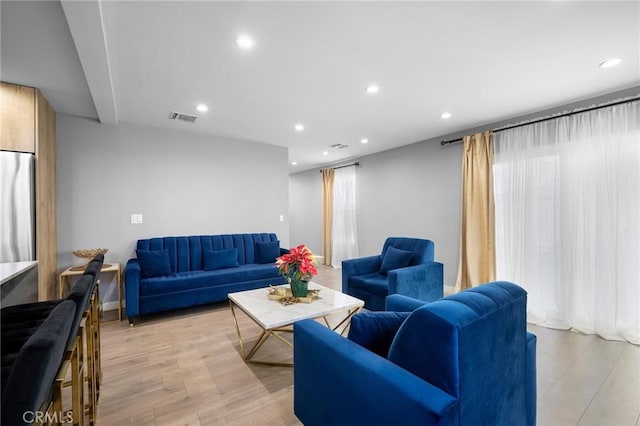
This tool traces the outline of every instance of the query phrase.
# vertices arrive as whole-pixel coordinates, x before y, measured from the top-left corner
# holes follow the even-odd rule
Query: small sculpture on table
[[[104,254],[108,252],[108,248],[96,248],[92,249],[84,249],[74,250],[72,253],[76,256],[87,260],[83,265],[76,266],[70,269],[76,271],[85,270],[88,264],[96,255],[100,254]],[[109,267],[112,265],[104,263],[102,266],[102,270]]]

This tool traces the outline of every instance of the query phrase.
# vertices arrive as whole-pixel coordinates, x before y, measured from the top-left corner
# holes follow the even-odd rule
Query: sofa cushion
[[[385,297],[388,295],[388,278],[378,273],[355,276],[350,278],[349,283],[350,287],[362,290],[378,296]]]
[[[260,265],[256,264],[250,264],[246,265],[242,265],[236,268],[221,269],[212,271],[194,271],[177,273],[167,276],[145,278],[140,281],[140,292],[141,296],[150,296],[220,285],[255,281],[274,278],[274,282],[281,283],[277,268],[269,264]]]
[[[410,315],[410,312],[362,312],[353,316],[350,323],[348,338],[369,350],[381,356],[386,358],[392,342],[399,328],[407,317]]]
[[[171,269],[168,250],[136,250],[138,261],[140,265],[141,271],[143,277],[154,277],[163,276],[171,274]]]
[[[413,253],[409,251],[397,249],[391,246],[387,248],[387,249],[382,259],[380,270],[380,274],[384,275],[386,276],[389,271],[395,269],[403,268],[409,266],[413,255]]]
[[[221,269],[239,267],[238,258],[238,251],[235,247],[230,249],[218,250],[203,250],[203,269],[206,271],[211,271]]]
[[[260,264],[275,263],[276,258],[280,255],[280,241],[273,241],[269,242],[256,242],[255,247],[255,257],[256,263]]]

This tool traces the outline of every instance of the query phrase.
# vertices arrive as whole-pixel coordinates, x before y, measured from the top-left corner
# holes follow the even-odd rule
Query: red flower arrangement
[[[314,259],[313,254],[305,245],[301,245],[291,249],[289,254],[285,254],[277,258],[275,264],[280,273],[292,281],[310,281],[312,277],[318,274]]]

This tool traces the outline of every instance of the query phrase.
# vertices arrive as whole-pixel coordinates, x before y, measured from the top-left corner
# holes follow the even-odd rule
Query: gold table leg
[[[261,334],[256,342],[249,352],[245,354],[245,349],[239,326],[234,307],[235,303],[229,299],[229,302],[238,338],[242,356],[246,363],[250,363],[276,366],[293,367],[293,363],[278,362],[254,360],[252,358],[261,346],[267,341],[269,337],[274,336],[293,349],[293,344],[288,340],[282,337],[279,333],[285,332],[289,333],[293,333],[293,328],[277,328],[270,330],[263,329]],[[347,311],[346,317],[339,322],[335,327],[331,327],[326,316],[321,316],[327,327],[337,332],[338,328],[344,326],[340,334],[343,335],[349,325],[349,321],[353,315],[360,311],[360,308],[355,308]]]
[[[234,308],[234,304],[230,299],[229,302],[231,309],[234,322],[239,342],[241,350],[241,355],[242,353],[243,358],[245,358],[245,352],[244,345],[239,328]]]
[[[360,308],[355,308],[349,311],[348,310],[347,316],[337,325],[333,328],[332,329],[333,331],[337,331],[340,326],[345,325],[340,333],[340,335],[343,335],[347,328],[349,324],[351,317],[357,313],[362,309]]]

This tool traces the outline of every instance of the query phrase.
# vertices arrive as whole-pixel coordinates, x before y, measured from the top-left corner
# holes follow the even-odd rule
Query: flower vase
[[[294,297],[306,297],[308,292],[308,281],[301,280],[297,279],[290,279],[290,285],[293,298]]]

